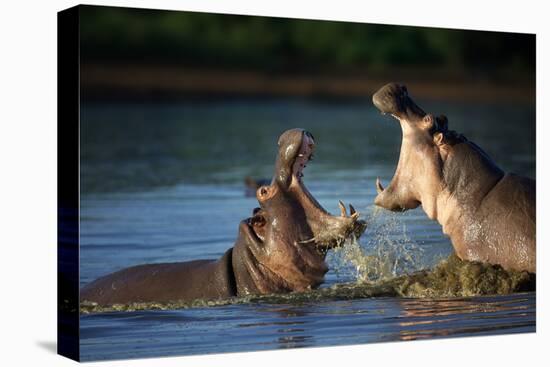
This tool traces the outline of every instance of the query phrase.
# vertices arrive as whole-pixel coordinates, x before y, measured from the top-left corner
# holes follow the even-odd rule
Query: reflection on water
[[[506,297],[487,297],[487,299],[474,298],[464,299],[431,300],[427,299],[420,300],[404,300],[402,304],[403,308],[402,317],[405,321],[398,323],[404,328],[400,332],[400,340],[413,340],[423,338],[444,337],[465,334],[476,334],[480,333],[487,334],[496,333],[510,329],[534,330],[536,316],[534,306],[531,302],[535,302],[533,293],[524,295],[518,295],[510,299]],[[449,324],[458,325],[449,329]]]
[[[391,179],[398,158],[401,135],[397,123],[380,115],[368,101],[336,104],[295,101],[242,101],[223,103],[136,105],[83,105],[81,124],[81,212],[80,285],[85,284],[102,275],[135,264],[217,258],[235,242],[239,220],[249,216],[258,201],[244,195],[243,179],[247,176],[271,177],[278,135],[288,128],[302,127],[312,131],[317,143],[316,159],[305,171],[305,182],[312,193],[327,210],[337,212],[337,200],[352,203],[369,221],[369,227],[357,245],[328,255],[330,270],[322,287],[328,291],[336,284],[364,279],[386,278],[434,265],[451,252],[451,246],[438,224],[428,220],[420,209],[396,214],[374,210],[375,178]],[[235,304],[179,310],[119,312],[81,316],[81,350],[83,360],[190,354],[296,347],[338,345],[435,337],[496,334],[504,332],[526,332],[535,330],[535,294],[528,293],[507,296],[448,299],[355,298],[351,299],[303,299],[296,302],[267,302]],[[485,149],[503,169],[534,177],[535,167],[534,106],[492,105],[460,105],[418,101],[429,112],[448,114],[450,128],[458,130]]]
[[[81,317],[82,360],[121,358],[137,358],[147,356],[193,354],[250,350],[338,345],[460,336],[531,332],[535,330],[535,293],[520,293],[506,296],[490,296],[452,299],[426,299],[372,298],[352,300],[279,305],[263,304],[249,304],[167,311],[141,311],[129,313],[94,314]]]

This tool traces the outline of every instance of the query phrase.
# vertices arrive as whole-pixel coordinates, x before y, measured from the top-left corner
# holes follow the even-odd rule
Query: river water
[[[327,210],[336,213],[338,200],[353,204],[370,225],[358,244],[328,254],[329,270],[322,288],[379,277],[389,278],[434,266],[452,252],[452,247],[437,223],[430,221],[420,209],[395,214],[373,208],[375,178],[379,175],[385,185],[391,178],[398,160],[401,137],[397,122],[378,113],[367,99],[335,103],[300,100],[232,100],[145,104],[114,104],[86,103],[81,108],[81,213],[80,282],[82,286],[102,275],[136,264],[182,261],[220,257],[236,240],[238,221],[249,216],[257,204],[255,198],[245,196],[244,177],[271,178],[278,136],[288,128],[302,127],[314,134],[317,143],[315,157],[305,171],[305,185]],[[286,297],[269,301],[242,302],[184,309],[81,314],[81,360],[95,360],[246,351],[296,347],[322,346],[457,336],[487,335],[535,331],[535,292],[510,295],[428,299],[385,297],[347,299]],[[529,105],[465,104],[427,100],[417,102],[427,111],[448,115],[450,128],[459,131],[485,149],[502,169],[535,178],[535,108]],[[376,269],[364,269],[365,260],[370,254],[380,260]]]

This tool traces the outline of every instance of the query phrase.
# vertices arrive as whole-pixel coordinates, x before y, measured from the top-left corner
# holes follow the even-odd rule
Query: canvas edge
[[[57,132],[58,141],[57,152],[58,205],[57,296],[57,353],[68,358],[80,361],[79,304],[79,147],[80,143],[79,134],[79,105],[80,101],[79,84],[80,67],[79,62],[79,26],[80,6],[76,6],[57,13],[57,76],[58,90],[57,117],[58,121]]]

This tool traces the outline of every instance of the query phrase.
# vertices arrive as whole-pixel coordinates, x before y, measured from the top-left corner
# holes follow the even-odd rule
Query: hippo
[[[436,117],[423,111],[411,98],[405,86],[392,82],[378,90],[372,97],[375,107],[384,114],[390,114],[399,121],[402,131],[402,142],[397,169],[388,187],[384,189],[378,177],[376,181],[377,194],[374,205],[393,211],[404,211],[421,206],[429,218],[438,221],[444,233],[450,238],[456,254],[462,260],[477,261],[499,265],[508,270],[528,271],[536,274],[536,186],[534,180],[511,173],[504,173],[481,148],[457,132],[448,129],[448,119],[443,115]]]
[[[237,296],[305,291],[319,286],[324,280],[324,276],[328,269],[324,259],[328,250],[341,245],[348,238],[362,235],[367,224],[358,218],[359,214],[350,203],[350,215],[340,200],[340,214],[334,217],[320,205],[304,186],[303,171],[313,154],[315,143],[312,134],[302,129],[293,129],[285,132],[279,137],[274,176],[270,184],[259,187],[256,194],[260,206],[254,209],[251,217],[240,222],[237,239],[233,247],[227,250],[220,259],[140,265],[127,268],[100,278],[86,285],[80,292],[81,301],[94,302],[101,306],[139,302],[162,302],[222,299]]]

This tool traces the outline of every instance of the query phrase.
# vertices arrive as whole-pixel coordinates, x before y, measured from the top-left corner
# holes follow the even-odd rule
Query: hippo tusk
[[[316,240],[316,238],[314,237],[307,240],[305,240],[294,242],[297,244],[307,244],[314,243]]]
[[[347,213],[346,208],[342,201],[339,201],[339,205],[338,203],[341,212],[341,216],[343,217],[347,217]]]
[[[376,182],[376,189],[378,194],[381,194],[384,190],[384,188],[381,183],[379,177],[377,177]]]
[[[297,241],[295,241],[295,245],[313,245],[319,249],[323,249],[327,250],[330,249],[331,245],[330,243],[319,243],[318,244],[316,236],[312,238],[307,240]],[[337,243],[341,243],[345,239],[336,239]]]
[[[355,214],[356,212],[356,211],[352,204],[349,204],[350,214],[351,215]]]

